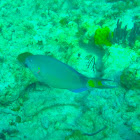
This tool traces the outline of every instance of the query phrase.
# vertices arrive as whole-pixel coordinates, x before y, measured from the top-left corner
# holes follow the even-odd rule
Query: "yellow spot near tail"
[[[94,81],[90,79],[89,81],[88,79],[88,86],[91,87],[95,87],[95,81]]]
[[[101,81],[98,81],[97,84],[98,86],[102,86],[103,85]]]

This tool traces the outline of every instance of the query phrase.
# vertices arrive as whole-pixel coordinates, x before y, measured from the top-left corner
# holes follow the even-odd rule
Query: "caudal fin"
[[[101,79],[101,82],[104,88],[117,88],[118,87],[118,83],[113,80],[103,79]]]
[[[89,88],[103,88],[101,89],[108,88],[114,88],[118,87],[118,83],[112,80],[107,79],[103,79],[93,78],[94,79],[89,79],[87,83]]]

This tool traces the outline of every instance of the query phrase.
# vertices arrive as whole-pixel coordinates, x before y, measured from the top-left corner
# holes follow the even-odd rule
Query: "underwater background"
[[[140,140],[140,0],[61,0],[0,0],[0,140]],[[34,75],[18,58],[22,53],[31,53],[35,55],[39,54],[53,57],[70,66],[83,75],[88,77],[112,80],[117,83],[117,88],[90,88],[89,90],[77,93],[64,89],[54,88],[39,82],[39,81]]]

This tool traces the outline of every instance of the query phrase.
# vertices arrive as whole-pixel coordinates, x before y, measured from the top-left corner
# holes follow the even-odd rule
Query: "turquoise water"
[[[140,140],[140,17],[139,13],[140,9],[140,0],[135,0],[131,1],[127,0],[72,0],[19,0],[15,1],[7,0],[1,0],[0,3],[0,140]],[[42,61],[39,62],[45,71],[52,72],[52,76],[47,77],[47,73],[43,74],[43,77],[54,82],[56,86],[54,87],[46,83],[49,81],[40,80],[31,70],[28,65],[25,65],[25,61],[29,56],[25,55],[20,57],[24,53],[30,53],[35,56],[40,55],[49,56],[58,60],[73,68],[79,73],[86,77],[98,79],[102,82],[102,79],[110,80],[117,84],[117,88],[99,88],[100,82],[95,84],[87,82],[84,86],[88,86],[88,90],[76,93],[67,88],[62,88],[58,87],[59,81],[56,82],[57,73],[60,68],[55,65],[50,69],[47,64]],[[58,74],[61,80],[61,87],[71,81],[63,80],[68,78],[62,74],[62,80],[59,72]],[[37,75],[42,69],[37,65]],[[75,79],[71,84],[78,85]],[[108,86],[114,86],[110,82]],[[69,74],[69,78],[74,76]],[[33,66],[37,64],[36,61]]]

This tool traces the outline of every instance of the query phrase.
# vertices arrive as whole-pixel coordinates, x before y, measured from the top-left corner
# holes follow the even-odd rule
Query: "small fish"
[[[80,92],[85,91],[91,88],[114,88],[114,86],[110,86],[105,83],[105,82],[109,82],[112,80],[93,78],[89,78],[81,74],[74,69],[68,65],[52,57],[44,55],[31,55],[27,56],[24,63],[32,72],[35,76],[36,76],[37,80],[50,86],[51,87],[53,87],[63,89],[67,89],[73,92]]]

